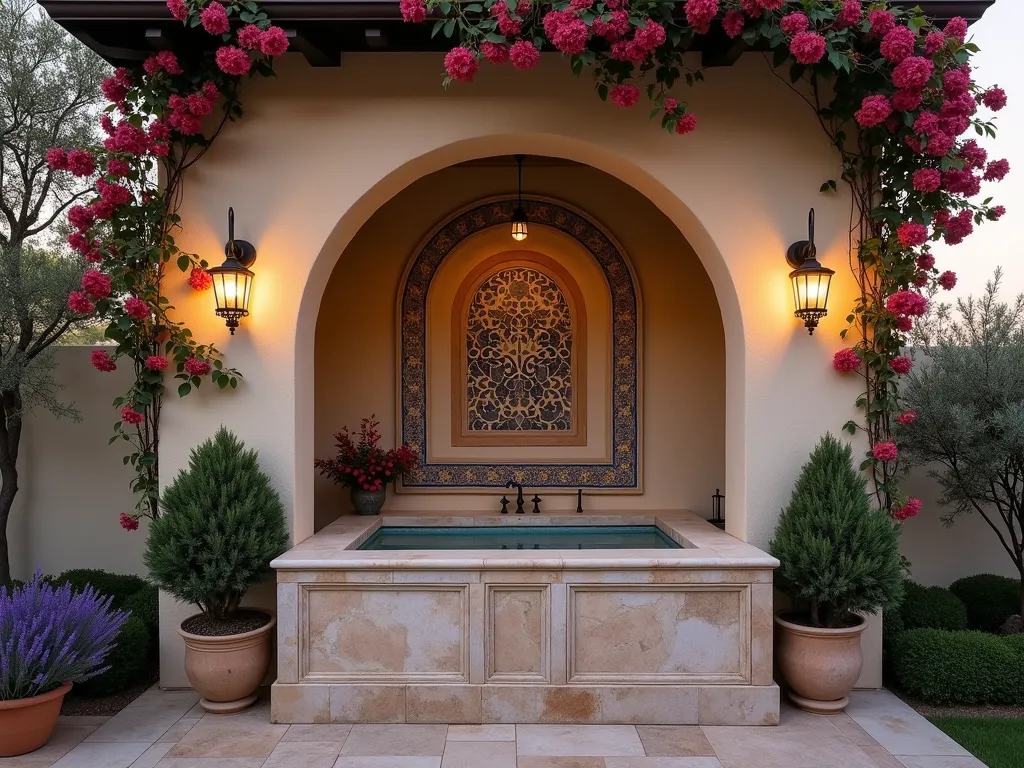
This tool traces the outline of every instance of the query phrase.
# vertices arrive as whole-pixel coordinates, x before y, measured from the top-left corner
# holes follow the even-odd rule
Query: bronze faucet
[[[516,510],[516,514],[524,514],[524,501],[523,488],[521,484],[517,483],[513,480],[509,480],[505,487],[506,489],[515,488],[517,489],[517,498],[516,502],[517,506]]]

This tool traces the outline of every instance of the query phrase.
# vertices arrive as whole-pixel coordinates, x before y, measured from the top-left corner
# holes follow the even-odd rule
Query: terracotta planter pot
[[[241,711],[256,702],[256,691],[266,675],[271,661],[271,637],[276,621],[272,616],[269,623],[258,629],[236,635],[216,636],[204,636],[192,634],[179,627],[178,631],[185,641],[185,667],[187,678],[195,690],[202,697],[200,703],[207,712],[225,714]]]
[[[34,697],[23,699],[0,701],[0,757],[11,757],[35,751],[47,743],[54,730],[64,697],[73,685],[69,682],[54,690]]]
[[[848,705],[848,696],[860,675],[863,662],[860,637],[867,625],[863,618],[857,626],[836,629],[811,627],[793,623],[776,614],[775,623],[779,629],[777,641],[777,658],[778,666],[789,689],[788,694],[791,701],[801,709],[818,714],[834,714],[842,711]]]

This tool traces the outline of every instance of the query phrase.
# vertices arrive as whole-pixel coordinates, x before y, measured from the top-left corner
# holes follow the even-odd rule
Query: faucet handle
[[[541,511],[540,508],[541,499],[539,495],[535,495],[531,500],[534,506],[532,513],[538,513]]]
[[[508,514],[508,509],[509,499],[503,495],[500,501],[501,507],[500,514]]]

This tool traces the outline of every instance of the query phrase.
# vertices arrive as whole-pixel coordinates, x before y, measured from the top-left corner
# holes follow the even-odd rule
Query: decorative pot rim
[[[68,693],[72,687],[72,682],[65,682],[59,687],[53,690],[32,697],[7,700],[0,700],[0,710],[21,708],[41,704],[56,698],[62,697]]]
[[[867,621],[865,617],[857,615],[858,623],[850,627],[844,627],[834,628],[809,626],[792,622],[785,619],[782,613],[776,613],[774,619],[776,624],[787,631],[793,634],[819,638],[845,639],[858,636],[863,633],[867,626]]]
[[[269,632],[276,624],[276,616],[269,611],[255,608],[245,608],[251,611],[260,613],[270,617],[270,621],[259,628],[242,633],[226,635],[199,635],[188,632],[182,628],[184,622],[201,614],[192,614],[181,622],[176,631],[187,641],[216,644],[220,641],[227,642],[234,642],[258,637]]]

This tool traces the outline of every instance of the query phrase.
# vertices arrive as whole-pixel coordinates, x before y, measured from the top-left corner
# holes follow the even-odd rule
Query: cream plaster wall
[[[638,277],[643,317],[643,495],[586,496],[586,509],[691,509],[710,517],[710,498],[716,487],[725,487],[725,350],[721,317],[710,281],[701,263],[676,227],[642,195],[608,175],[589,167],[527,168],[524,191],[563,200],[599,221],[620,242]],[[361,417],[376,412],[388,441],[395,433],[395,303],[403,270],[421,239],[448,214],[478,200],[508,191],[513,176],[507,168],[451,168],[419,180],[378,210],[345,251],[327,286],[317,327],[316,350],[315,444],[317,456],[332,455],[333,435],[342,425],[356,426]],[[500,491],[477,494],[403,493],[389,497],[389,509],[494,509]],[[610,356],[608,309],[587,298],[588,336],[592,355]],[[316,527],[327,524],[348,506],[344,492],[322,477],[316,484]],[[432,390],[448,390],[449,359],[430,362]],[[574,509],[575,491],[543,493],[546,509]],[[438,339],[433,349],[450,347],[450,298],[441,319],[435,323]],[[586,295],[602,289],[594,276],[577,264],[572,271]],[[435,308],[462,282],[459,273],[452,280],[439,273]],[[589,423],[595,426],[608,417],[598,397],[589,398]],[[543,231],[537,231],[521,245],[554,249]],[[492,244],[486,255],[513,242],[503,227],[496,245],[489,236],[480,245]],[[522,448],[515,451],[540,459],[555,449]],[[460,454],[493,455],[496,449],[462,448]],[[605,388],[608,382],[590,380],[590,384]]]
[[[28,415],[19,458],[19,492],[11,524],[15,534],[11,539],[12,571],[16,577],[27,578],[38,567],[51,575],[72,568],[100,568],[115,572],[143,574],[142,553],[145,543],[146,523],[134,532],[125,532],[118,524],[119,513],[132,511],[134,502],[129,486],[132,474],[122,463],[122,444],[106,445],[117,417],[110,402],[129,387],[131,379],[129,371],[101,374],[90,367],[90,347],[66,347],[55,349],[55,380],[64,387],[60,397],[78,408],[83,420],[58,419],[42,408]]]
[[[730,533],[763,547],[800,466],[818,436],[854,415],[856,381],[837,378],[828,363],[856,287],[845,269],[849,200],[842,195],[819,195],[820,184],[838,173],[836,158],[807,106],[753,54],[734,67],[709,71],[706,82],[688,93],[701,129],[685,138],[663,134],[647,121],[644,109],[620,110],[595,98],[591,88],[553,55],[528,74],[488,67],[473,85],[440,90],[440,54],[349,55],[340,69],[311,69],[296,54],[285,57],[277,78],[247,85],[245,119],[229,127],[186,181],[181,246],[215,259],[223,248],[226,206],[234,205],[238,235],[252,241],[259,250],[250,316],[233,338],[210,311],[210,297],[181,291],[171,298],[199,336],[217,343],[247,378],[235,393],[204,391],[165,408],[162,466],[166,483],[185,462],[189,449],[221,423],[228,423],[255,449],[288,504],[294,539],[301,540],[314,530],[313,436],[316,432],[314,333],[324,291],[340,256],[375,210],[422,177],[464,160],[517,152],[568,158],[591,165],[623,181],[653,202],[682,233],[707,270],[722,313],[726,347],[726,493]],[[794,320],[783,254],[788,243],[803,237],[808,206],[818,209],[818,243],[821,260],[839,269],[832,293],[833,312],[813,338]],[[368,344],[392,347],[386,331],[361,324],[337,332],[363,334]],[[165,653],[165,683],[181,681],[180,659]],[[167,621],[163,646],[178,649],[173,624]],[[348,360],[346,376],[364,376],[364,366]],[[373,265],[349,265],[357,273]]]

